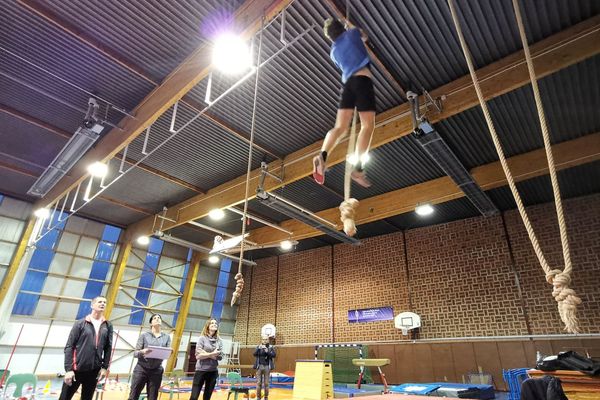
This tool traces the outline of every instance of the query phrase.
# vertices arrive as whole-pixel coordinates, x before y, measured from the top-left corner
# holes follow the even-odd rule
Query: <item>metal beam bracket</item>
[[[410,106],[413,128],[415,132],[419,129],[419,125],[423,122],[427,122],[427,116],[430,115],[430,106],[432,106],[437,115],[443,111],[443,102],[445,99],[444,95],[434,99],[425,89],[422,89],[423,95],[425,102],[421,106],[419,102],[419,95],[411,91],[407,92],[407,96]],[[425,111],[421,112],[421,107],[423,107]]]

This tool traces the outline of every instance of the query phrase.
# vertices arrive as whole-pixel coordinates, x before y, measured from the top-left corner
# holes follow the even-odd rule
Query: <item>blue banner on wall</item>
[[[349,323],[361,323],[377,321],[392,320],[394,319],[393,308],[388,306],[384,307],[374,308],[355,310],[348,310],[348,319]]]

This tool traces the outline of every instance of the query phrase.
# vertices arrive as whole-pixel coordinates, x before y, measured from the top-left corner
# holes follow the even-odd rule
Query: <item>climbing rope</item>
[[[247,216],[250,180],[254,142],[256,113],[257,107],[257,98],[259,85],[260,67],[260,61],[262,49],[264,21],[265,19],[264,14],[261,23],[261,28],[259,36],[258,52],[257,56],[256,73],[252,114],[248,158],[245,188],[245,195],[242,219],[242,240],[240,244],[240,251],[238,267],[238,271],[234,278],[236,281],[236,287],[231,299],[231,307],[235,304],[240,297],[244,286],[244,280],[242,272],[242,263],[244,255],[245,239],[245,234],[247,222]]]
[[[548,161],[550,174],[559,226],[562,249],[565,266],[562,272],[557,269],[551,270],[547,265],[544,269],[547,281],[554,286],[553,295],[558,302],[559,312],[569,332],[579,333],[579,324],[576,315],[577,305],[581,303],[581,299],[576,294],[574,290],[569,288],[571,280],[572,266],[566,225],[563,212],[560,190],[551,147],[549,131],[541,98],[535,72],[518,1],[513,0],[513,4],[525,55],[537,109],[543,136],[545,150]]]
[[[341,216],[340,218],[343,224],[345,233],[350,236],[354,236],[356,233],[355,218],[355,213],[359,203],[358,199],[351,198],[351,176],[353,165],[347,160],[345,168],[344,185],[344,201],[340,204],[339,208]],[[353,118],[351,133],[348,142],[347,158],[354,156],[358,158],[355,147],[356,141],[357,120],[358,114],[355,107]],[[355,161],[360,162],[360,159]]]
[[[565,326],[565,330],[571,333],[579,333],[579,325],[576,315],[576,309],[581,300],[569,286],[571,279],[570,275],[572,269],[567,240],[566,231],[555,168],[552,156],[548,131],[543,110],[527,41],[522,23],[517,0],[513,0],[526,57],[540,119],[546,152],[548,159],[558,216],[565,263],[564,271],[550,268],[544,256],[517,189],[512,175],[509,169],[506,159],[478,81],[472,61],[471,56],[462,32],[455,7],[454,0],[448,0],[453,22],[456,28],[458,36],[482,110],[501,164],[536,255],[546,275],[546,280],[553,285],[553,295],[558,304],[559,314]]]

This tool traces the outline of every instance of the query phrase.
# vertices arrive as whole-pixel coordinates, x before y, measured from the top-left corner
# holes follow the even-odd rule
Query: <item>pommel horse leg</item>
[[[380,367],[379,366],[377,367],[381,378],[384,385],[384,392],[382,393],[386,394],[389,393],[388,389],[388,385],[386,380],[385,375],[382,371]]]

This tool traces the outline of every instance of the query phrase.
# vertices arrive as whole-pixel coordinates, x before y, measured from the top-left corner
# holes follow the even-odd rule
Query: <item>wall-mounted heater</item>
[[[311,212],[280,196],[267,192],[261,186],[257,190],[257,198],[261,203],[278,212],[308,225],[344,243],[357,244],[361,244],[358,239],[348,236],[343,232],[336,229],[335,225],[328,221],[315,215]]]
[[[26,193],[33,196],[43,197],[52,189],[65,174],[67,174],[70,170],[98,139],[104,127],[98,120],[97,113],[99,106],[94,98],[90,98],[88,102],[88,110],[82,125],[77,130],[46,169]]]
[[[496,215],[499,211],[497,207],[475,181],[471,175],[435,129],[427,120],[424,115],[420,115],[418,96],[412,92],[408,92],[407,95],[410,103],[414,129],[413,134],[421,146],[427,153],[438,165],[457,185],[461,189],[476,208],[485,216],[489,216]]]

